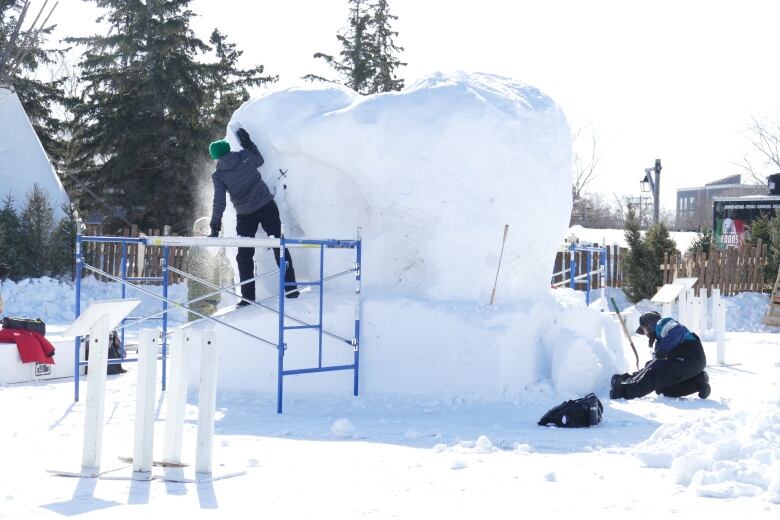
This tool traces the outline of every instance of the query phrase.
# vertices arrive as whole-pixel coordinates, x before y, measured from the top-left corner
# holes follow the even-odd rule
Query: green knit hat
[[[209,154],[213,160],[218,160],[230,151],[230,144],[225,140],[217,140],[219,141],[212,142],[209,146]]]

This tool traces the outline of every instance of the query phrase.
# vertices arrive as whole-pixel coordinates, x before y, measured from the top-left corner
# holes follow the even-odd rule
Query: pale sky
[[[399,17],[394,26],[405,51],[400,58],[410,64],[400,71],[408,84],[428,72],[461,70],[493,73],[519,79],[544,91],[562,107],[573,129],[587,125],[582,154],[587,154],[591,127],[603,152],[598,178],[590,186],[609,200],[617,195],[638,195],[640,179],[657,158],[662,159],[661,196],[663,208],[674,209],[675,188],[695,186],[741,171],[736,165],[751,148],[743,136],[752,116],[776,116],[780,102],[780,69],[777,65],[779,2],[768,0],[655,0],[651,3],[628,0],[481,0],[477,2],[457,2],[450,0],[390,0],[391,11]],[[315,51],[338,53],[336,32],[347,23],[347,0],[192,0],[191,9],[199,15],[192,27],[204,41],[216,26],[244,51],[245,65],[261,63],[286,84],[311,71],[325,76],[329,71],[311,57]],[[52,20],[60,24],[60,34],[79,35],[100,30],[93,22],[95,7],[79,0],[61,0]],[[44,0],[33,0],[34,8]]]

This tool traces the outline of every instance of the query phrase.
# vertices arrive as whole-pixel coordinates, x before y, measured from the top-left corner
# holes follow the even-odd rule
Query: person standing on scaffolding
[[[243,149],[237,152],[231,152],[229,143],[225,140],[213,141],[209,147],[209,154],[213,160],[218,161],[212,177],[214,188],[212,214],[210,222],[211,237],[218,237],[222,226],[222,218],[226,205],[226,192],[229,194],[237,216],[236,231],[239,237],[254,237],[260,225],[269,237],[281,238],[281,222],[278,208],[268,187],[262,179],[259,169],[264,163],[263,157],[245,129],[239,128],[235,133]],[[254,277],[254,247],[239,247],[236,258],[241,283]],[[243,299],[238,305],[242,306],[250,304],[246,300],[255,301],[255,282],[251,281],[240,286]],[[288,251],[285,256],[286,263],[285,281],[295,283],[295,272],[291,256]],[[289,298],[297,298],[299,294],[295,285],[287,285],[285,295]],[[274,255],[278,266],[280,261],[279,249],[274,247]]]

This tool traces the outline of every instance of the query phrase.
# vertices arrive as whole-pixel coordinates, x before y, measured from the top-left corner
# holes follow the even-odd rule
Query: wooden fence
[[[722,295],[729,296],[744,292],[761,292],[766,290],[764,276],[764,267],[767,261],[767,247],[760,239],[756,246],[746,245],[740,248],[731,248],[724,250],[715,249],[708,255],[703,253],[678,255],[674,256],[665,255],[663,264],[661,265],[662,283],[672,283],[675,278],[696,277],[700,280],[694,287],[698,296],[700,288],[705,288],[710,296],[712,288],[719,288]],[[616,245],[606,246],[607,270],[606,287],[623,287],[623,274],[622,261],[627,250]],[[569,287],[571,252],[567,250],[561,250],[556,254],[551,285]],[[587,252],[576,251],[574,255],[577,275],[587,272]],[[599,268],[599,253],[593,253],[591,272]],[[600,288],[599,278],[595,275],[591,280],[591,289]],[[586,285],[583,281],[574,285],[576,290],[585,290]]]
[[[699,281],[694,287],[698,296],[700,288],[706,289],[709,296],[713,288],[719,288],[722,295],[728,296],[747,291],[760,292],[764,291],[764,267],[767,261],[767,246],[759,239],[756,246],[744,245],[739,248],[729,248],[724,250],[712,249],[708,255],[704,253],[680,255],[670,258],[667,254],[661,267],[663,283],[671,283],[675,278],[688,277],[698,277]]]
[[[136,244],[128,244],[126,256],[126,272],[128,277],[162,277],[161,261],[163,253],[163,248],[158,246],[140,246]],[[82,242],[82,252],[85,262],[114,276],[120,277],[122,273],[121,265],[122,253],[122,244],[116,243],[106,243]],[[190,248],[171,246],[169,250],[169,265],[179,269],[183,269],[187,253]],[[103,236],[101,225],[88,225],[83,236]],[[117,236],[139,237],[139,230],[135,226],[130,229],[123,229]],[[171,283],[178,283],[184,281],[183,277],[175,273],[169,273]],[[147,235],[159,236],[161,229],[148,229]],[[162,236],[171,235],[169,227],[165,226],[162,231]],[[99,280],[107,281],[111,279],[101,275],[94,276]],[[83,269],[82,276],[93,274],[90,270]],[[162,282],[144,282],[158,285]]]

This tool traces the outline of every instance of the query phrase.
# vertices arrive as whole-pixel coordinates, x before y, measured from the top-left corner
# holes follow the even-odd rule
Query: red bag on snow
[[[51,343],[42,335],[28,330],[12,329],[0,329],[0,342],[12,343],[16,343],[22,362],[27,363],[36,362],[44,364],[54,364],[54,358],[55,350]]]

